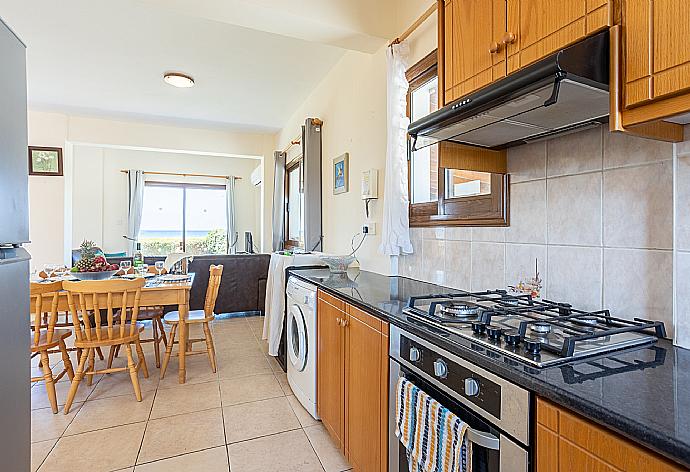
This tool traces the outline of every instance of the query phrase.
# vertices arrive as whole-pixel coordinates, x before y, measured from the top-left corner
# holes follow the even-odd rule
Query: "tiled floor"
[[[217,319],[212,326],[217,350],[218,374],[212,373],[206,356],[193,356],[187,360],[187,384],[179,385],[177,381],[177,359],[172,360],[165,379],[160,382],[151,344],[143,345],[151,376],[145,380],[140,372],[143,402],[136,402],[127,372],[96,378],[91,388],[82,381],[71,414],[52,414],[42,382],[31,387],[32,411],[32,471],[108,472],[112,471],[169,472],[197,470],[207,472],[225,471],[242,472],[337,472],[349,470],[350,466],[334,445],[323,426],[306,412],[292,394],[286,376],[272,357],[266,355],[267,347],[261,336],[263,317]],[[56,385],[59,403],[65,402],[69,384],[66,378]],[[51,357],[57,371],[61,364],[59,356]]]

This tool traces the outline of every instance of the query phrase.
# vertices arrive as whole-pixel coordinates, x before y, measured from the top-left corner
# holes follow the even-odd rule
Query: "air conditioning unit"
[[[261,185],[262,181],[263,169],[263,165],[260,165],[252,171],[250,179],[251,179],[251,183],[255,186]]]

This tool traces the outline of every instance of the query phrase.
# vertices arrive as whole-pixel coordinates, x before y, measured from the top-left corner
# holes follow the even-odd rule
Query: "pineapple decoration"
[[[94,241],[84,240],[80,246],[81,257],[72,270],[74,272],[100,272],[119,269],[118,264],[108,264],[107,260],[101,255],[97,255],[97,248]]]

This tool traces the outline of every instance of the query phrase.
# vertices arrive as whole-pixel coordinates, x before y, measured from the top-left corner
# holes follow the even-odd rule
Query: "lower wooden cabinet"
[[[387,468],[388,379],[388,324],[373,316],[323,292],[319,292],[317,323],[318,342],[317,383],[317,409],[326,428],[342,450],[355,471],[366,472],[385,472]]]
[[[341,320],[346,318],[344,303],[331,297],[324,300],[319,293],[317,307],[317,410],[325,427],[342,450],[345,441],[344,428],[344,350],[345,342]]]
[[[537,402],[536,453],[537,472],[578,472],[585,471],[608,472],[659,472],[687,470],[678,465],[616,434],[577,415],[538,397]]]

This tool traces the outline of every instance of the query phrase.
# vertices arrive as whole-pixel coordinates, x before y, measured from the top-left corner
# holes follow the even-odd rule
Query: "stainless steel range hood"
[[[486,87],[451,103],[443,108],[412,123],[408,130],[415,150],[442,141],[448,141],[494,149],[509,147],[600,124],[608,121],[609,109],[609,43],[608,30],[579,42]]]

